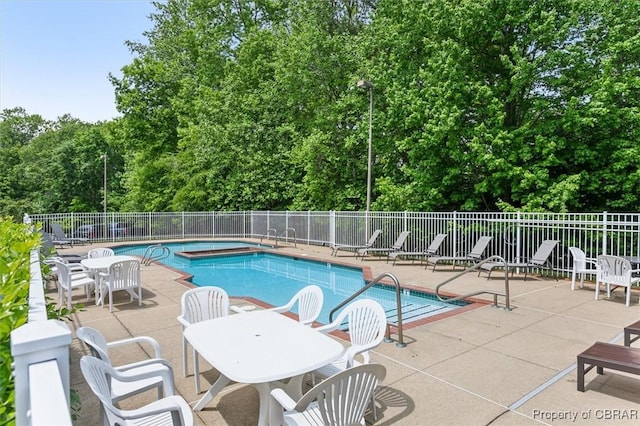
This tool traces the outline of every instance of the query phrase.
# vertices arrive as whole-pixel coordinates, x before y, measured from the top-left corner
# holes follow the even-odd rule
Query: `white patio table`
[[[110,266],[117,262],[133,260],[139,260],[135,257],[126,255],[116,255],[114,256],[108,256],[93,258],[82,259],[80,262],[92,275],[96,281],[96,289],[97,293],[96,298],[96,306],[102,303],[101,283],[99,283],[99,272],[108,272]]]
[[[291,378],[293,387],[301,387],[303,374],[325,365],[339,358],[345,349],[340,343],[323,333],[281,314],[265,310],[245,312],[192,324],[185,328],[184,335],[197,352],[220,372],[220,377],[196,404],[194,410],[200,410],[231,381],[253,385],[258,389],[260,401],[259,425],[266,425],[269,418],[270,394],[270,383]]]

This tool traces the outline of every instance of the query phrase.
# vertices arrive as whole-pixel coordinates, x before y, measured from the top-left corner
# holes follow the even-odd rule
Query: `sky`
[[[131,63],[134,57],[125,45],[126,40],[147,43],[143,33],[153,27],[149,15],[156,10],[149,0],[0,0],[0,110],[21,107],[30,115],[37,114],[48,120],[55,120],[66,113],[85,122],[107,121],[119,116],[115,106],[114,86],[108,80],[109,73],[121,78],[121,68]]]

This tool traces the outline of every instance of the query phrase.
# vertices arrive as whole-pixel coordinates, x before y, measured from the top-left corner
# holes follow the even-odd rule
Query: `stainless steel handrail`
[[[275,246],[277,249],[278,245],[278,238],[277,229],[273,228],[269,228],[261,237],[260,242],[262,242],[265,236],[267,237],[271,234],[269,233],[273,233],[276,242]]]
[[[510,300],[508,272],[508,263],[503,257],[495,255],[497,256],[492,256],[470,267],[440,283],[435,289],[436,295],[440,301],[447,302],[452,302],[464,299],[481,294],[493,294],[494,298],[494,307],[498,307],[498,296],[502,296],[505,297],[505,310],[511,310],[510,304]],[[466,273],[479,269],[481,265],[491,261],[504,263],[505,273],[505,288],[504,293],[502,293],[490,290],[481,290],[463,295],[449,298],[442,297],[439,292],[441,287],[453,281]]]
[[[297,247],[297,243],[296,232],[295,228],[291,227],[288,227],[280,236],[281,238],[284,237],[285,241],[288,242],[288,236],[290,231],[293,233],[294,247],[298,248]]]
[[[147,247],[143,255],[141,263],[144,265],[149,265],[152,261],[167,258],[171,254],[170,250],[166,247],[159,244],[155,244]],[[156,254],[157,251],[160,251],[160,253]]]
[[[374,285],[380,282],[383,278],[388,277],[393,281],[396,291],[397,312],[398,320],[396,326],[398,330],[398,341],[395,346],[401,347],[405,347],[406,345],[403,340],[403,328],[401,304],[401,287],[398,278],[394,275],[388,272],[380,275],[339,304],[329,312],[329,322],[332,322],[334,313],[363,293]],[[389,338],[389,323],[387,323],[387,330],[386,337]]]

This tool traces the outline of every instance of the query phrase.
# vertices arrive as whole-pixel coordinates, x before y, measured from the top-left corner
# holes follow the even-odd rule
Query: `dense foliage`
[[[38,247],[40,239],[39,234],[31,234],[27,226],[16,224],[5,218],[0,218],[0,361],[0,414],[0,425],[11,424],[15,422],[14,393],[14,387],[12,375],[12,360],[10,346],[10,335],[11,331],[26,323],[28,314],[28,301],[30,277],[30,252]]]
[[[633,0],[476,1],[318,0],[169,0],[157,3],[146,43],[127,43],[135,57],[119,78],[111,76],[121,117],[108,123],[86,124],[65,115],[52,124],[18,109],[2,111],[0,124],[0,213],[19,215],[23,212],[100,211],[102,207],[102,153],[108,152],[108,189],[110,210],[133,211],[214,210],[364,210],[366,193],[369,96],[354,86],[360,78],[373,82],[373,208],[379,210],[451,210],[638,211],[640,189],[640,2]]]

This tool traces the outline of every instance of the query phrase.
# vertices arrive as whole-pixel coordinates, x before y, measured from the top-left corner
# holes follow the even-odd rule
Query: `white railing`
[[[480,236],[489,235],[493,237],[485,253],[489,256],[497,255],[509,261],[530,257],[544,239],[557,239],[561,242],[552,259],[554,268],[561,273],[569,271],[573,262],[568,252],[568,246],[580,246],[591,258],[600,253],[627,256],[640,256],[640,213],[568,213],[482,212],[363,212],[309,211],[305,212],[285,211],[243,211],[239,212],[192,212],[132,213],[74,213],[33,215],[32,219],[43,224],[45,231],[50,222],[59,222],[70,236],[77,236],[78,227],[92,223],[98,227],[113,223],[128,230],[125,234],[111,235],[100,234],[93,237],[94,241],[152,240],[167,239],[225,237],[238,238],[259,238],[271,229],[282,235],[289,229],[295,229],[297,242],[316,245],[360,244],[366,241],[373,230],[382,229],[379,246],[391,246],[400,232],[407,230],[411,232],[406,244],[407,250],[418,251],[425,249],[437,233],[447,233],[448,237],[442,245],[442,254],[449,255],[469,251]]]
[[[258,238],[271,228],[279,235],[291,228],[295,229],[297,242],[315,245],[362,244],[373,230],[381,228],[380,246],[391,246],[401,231],[412,231],[406,249],[414,251],[425,249],[437,233],[447,233],[448,237],[443,246],[442,254],[449,255],[470,250],[480,236],[493,235],[485,256],[499,256],[509,260],[530,256],[544,239],[558,239],[561,243],[552,260],[556,271],[568,273],[573,262],[567,251],[569,246],[579,246],[592,257],[598,254],[640,256],[640,213],[579,213],[419,212],[296,212],[247,211],[239,212],[95,213],[34,214],[31,221],[42,223],[46,232],[48,222],[61,223],[69,236],[77,236],[76,231],[83,225],[102,225],[114,223],[123,224],[127,230],[125,234],[111,235],[107,232],[93,237],[94,241],[146,240],[223,237],[240,238]],[[18,426],[36,424],[42,419],[60,419],[59,424],[72,424],[69,415],[69,349],[71,334],[67,325],[60,321],[47,320],[44,290],[38,257],[36,252],[32,257],[32,274],[29,323],[12,332],[12,350],[16,388],[16,414]],[[42,376],[51,378],[52,384],[28,386],[35,370],[45,370]],[[42,386],[46,386],[47,392],[42,395]],[[67,406],[61,406],[62,397]]]
[[[69,347],[71,343],[71,332],[67,324],[61,321],[47,319],[45,289],[40,266],[39,251],[33,251],[30,258],[31,277],[29,293],[29,314],[27,323],[11,332],[11,352],[13,360],[13,373],[15,388],[16,425],[20,426],[27,425],[72,425],[70,407]]]

